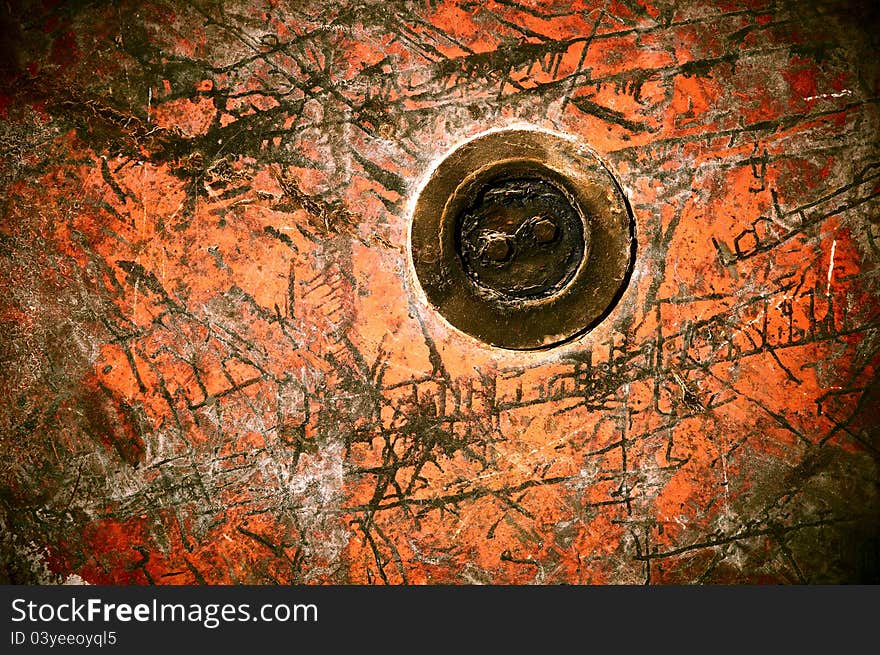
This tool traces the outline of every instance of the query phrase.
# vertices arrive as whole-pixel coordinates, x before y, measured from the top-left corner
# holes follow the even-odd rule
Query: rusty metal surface
[[[4,582],[177,583],[549,583],[876,582],[878,578],[878,202],[879,198],[877,13],[870,3],[440,0],[413,2],[13,2],[3,21],[0,100],[0,231],[2,406],[0,413],[0,577]],[[407,270],[410,207],[425,175],[456,145],[487,130],[524,124],[577,137],[596,151],[618,177],[634,212],[637,253],[628,287],[605,320],[588,333],[548,351],[512,352],[486,346],[451,329],[421,297]]]

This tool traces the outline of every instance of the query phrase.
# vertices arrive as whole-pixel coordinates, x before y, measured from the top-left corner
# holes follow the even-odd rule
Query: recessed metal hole
[[[632,217],[622,191],[607,168],[588,149],[559,135],[533,130],[501,130],[467,141],[438,165],[416,201],[411,227],[411,250],[416,277],[431,305],[453,326],[492,345],[515,349],[531,349],[556,345],[591,328],[608,313],[621,292],[632,263]]]

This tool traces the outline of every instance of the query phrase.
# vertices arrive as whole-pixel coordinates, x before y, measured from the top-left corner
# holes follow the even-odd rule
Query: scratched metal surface
[[[3,582],[178,583],[641,583],[878,581],[878,196],[879,192],[877,18],[869,3],[568,1],[152,2],[15,3],[5,18],[0,109],[2,392],[0,443],[0,576]],[[590,334],[547,352],[515,353],[486,347],[449,329],[425,303],[410,277],[406,246],[409,206],[421,180],[444,152],[483,130],[521,123],[577,136],[592,147],[618,176],[634,209],[639,247],[630,286],[609,318]]]

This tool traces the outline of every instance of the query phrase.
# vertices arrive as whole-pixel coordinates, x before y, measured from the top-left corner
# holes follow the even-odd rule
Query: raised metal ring
[[[633,259],[633,218],[624,194],[611,173],[593,153],[576,141],[544,131],[512,129],[488,133],[464,143],[440,162],[418,196],[412,216],[410,242],[414,271],[429,303],[454,327],[489,344],[510,349],[533,349],[554,346],[594,327],[613,307],[628,279]]]

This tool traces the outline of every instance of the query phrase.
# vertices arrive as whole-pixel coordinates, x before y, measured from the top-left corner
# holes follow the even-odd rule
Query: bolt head
[[[537,243],[543,244],[550,243],[555,240],[558,234],[558,229],[556,224],[551,219],[538,217],[537,218],[532,227],[532,233]]]
[[[504,235],[495,233],[488,235],[485,239],[482,251],[483,255],[491,261],[496,263],[506,261],[509,257],[512,251],[508,238]]]

